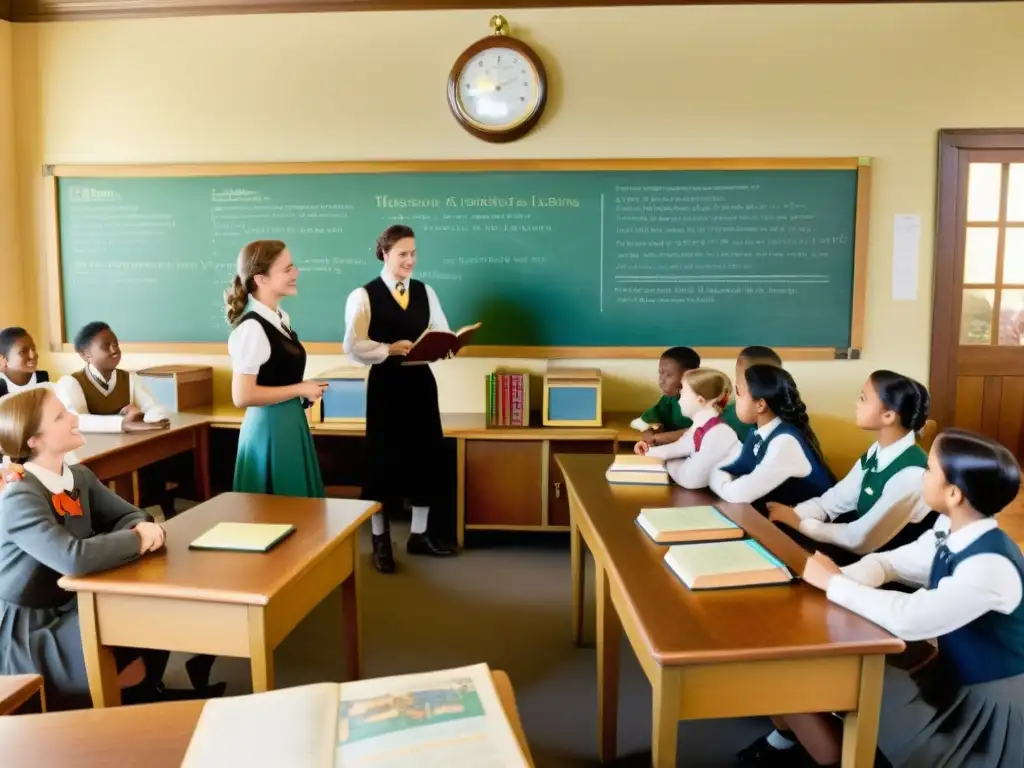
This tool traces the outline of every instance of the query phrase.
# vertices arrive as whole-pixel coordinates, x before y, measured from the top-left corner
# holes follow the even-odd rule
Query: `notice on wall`
[[[895,214],[893,225],[892,286],[892,300],[897,301],[916,301],[918,297],[918,280],[920,253],[921,217],[917,214]]]

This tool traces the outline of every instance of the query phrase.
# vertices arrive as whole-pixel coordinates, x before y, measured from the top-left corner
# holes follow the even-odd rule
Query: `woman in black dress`
[[[350,294],[346,303],[344,351],[356,361],[371,366],[367,386],[366,428],[368,476],[363,488],[363,498],[383,502],[384,508],[407,499],[412,507],[411,533],[406,547],[409,555],[452,556],[456,551],[435,540],[427,531],[428,510],[438,499],[440,469],[438,462],[443,450],[443,437],[435,379],[429,365],[401,365],[413,343],[426,329],[449,330],[448,324],[435,291],[412,277],[417,258],[414,230],[404,225],[391,225],[377,238],[376,257],[384,263],[380,276]],[[388,523],[384,512],[373,515],[373,562],[380,572],[389,573],[395,569]]]

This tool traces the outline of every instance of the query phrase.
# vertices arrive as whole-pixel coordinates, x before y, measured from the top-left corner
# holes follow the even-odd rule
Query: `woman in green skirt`
[[[306,353],[295,332],[290,328],[288,315],[278,307],[282,297],[295,295],[298,270],[286,245],[279,241],[255,241],[245,246],[239,254],[236,274],[225,296],[227,321],[234,327],[228,343],[232,364],[232,398],[236,406],[247,408],[239,436],[233,486],[235,491],[321,498],[325,492],[317,457],[305,414],[305,408],[320,398],[327,384],[304,380]]]

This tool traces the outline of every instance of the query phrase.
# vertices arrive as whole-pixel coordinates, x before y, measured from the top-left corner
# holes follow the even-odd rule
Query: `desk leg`
[[[209,432],[210,428],[208,424],[203,424],[196,428],[195,432],[193,456],[194,462],[195,492],[198,498],[195,500],[200,502],[208,500],[211,496],[210,477],[209,438]]]
[[[456,465],[457,478],[456,501],[456,529],[457,545],[460,550],[464,547],[465,537],[465,491],[466,469],[466,442],[464,438],[457,438],[456,443],[457,450]]]
[[[885,662],[884,655],[863,656],[857,710],[846,714],[844,720],[841,768],[871,768],[875,761]]]
[[[677,742],[680,698],[682,681],[680,671],[662,667],[653,686],[652,739],[652,765],[656,768],[675,768],[677,761]]]
[[[600,762],[608,762],[615,759],[617,750],[617,722],[619,695],[621,624],[611,599],[609,580],[605,569],[598,566],[596,575],[597,673],[598,703],[598,749]]]
[[[572,636],[574,644],[578,646],[583,645],[584,590],[585,586],[585,565],[583,555],[583,541],[570,506],[570,565],[572,584]]]
[[[351,538],[351,544],[353,548],[353,571],[341,585],[343,618],[345,642],[346,676],[347,681],[359,680],[361,676],[362,659],[361,654],[358,588],[358,575],[359,568],[358,543],[357,538],[354,534]]]
[[[248,606],[249,647],[253,693],[264,692],[274,688],[274,663],[273,654],[274,650],[267,641],[266,635],[265,614],[262,606]]]
[[[99,708],[118,706],[121,702],[121,695],[115,658],[111,649],[101,644],[98,629],[96,597],[94,592],[79,592],[77,597],[79,612],[80,629],[89,688],[94,707]]]

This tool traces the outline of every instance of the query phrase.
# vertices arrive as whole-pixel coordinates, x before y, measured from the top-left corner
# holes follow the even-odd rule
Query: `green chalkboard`
[[[56,175],[65,336],[92,319],[106,320],[125,342],[223,342],[229,335],[220,298],[232,275],[238,249],[249,240],[272,237],[286,240],[301,271],[298,296],[284,304],[302,340],[335,343],[343,338],[345,297],[380,272],[371,250],[376,236],[390,223],[407,223],[416,230],[419,254],[417,277],[434,286],[453,327],[483,320],[480,345],[520,347],[664,347],[676,344],[729,347],[757,343],[783,347],[851,347],[859,169],[854,161],[846,168],[741,170],[470,170],[161,176]]]

